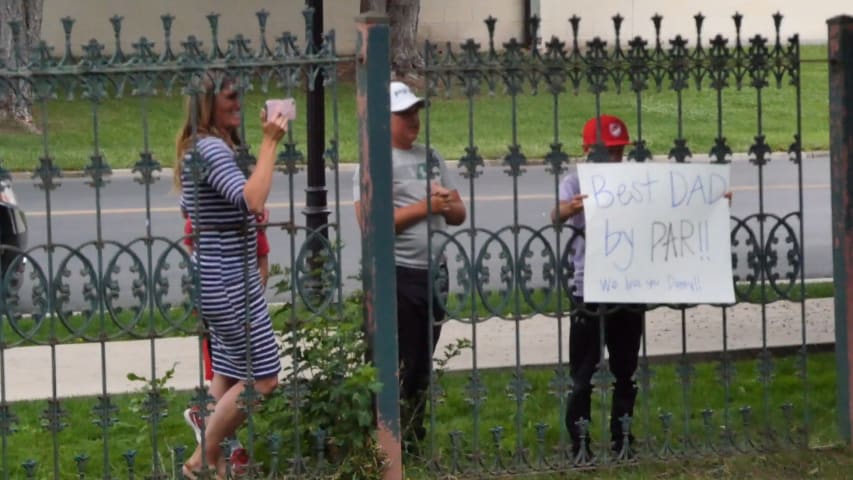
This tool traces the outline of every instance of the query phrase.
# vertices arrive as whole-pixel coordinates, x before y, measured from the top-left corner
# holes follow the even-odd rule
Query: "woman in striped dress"
[[[217,402],[206,423],[204,452],[199,446],[183,467],[184,477],[194,478],[204,463],[216,469],[219,479],[226,475],[225,459],[219,443],[232,436],[245,419],[245,414],[237,404],[248,379],[252,379],[254,389],[263,396],[272,393],[277,385],[280,366],[277,344],[273,331],[257,265],[256,215],[262,214],[271,188],[277,146],[287,129],[287,120],[280,116],[267,122],[262,113],[263,137],[253,173],[247,178],[236,163],[235,148],[242,143],[238,133],[241,122],[240,97],[230,80],[208,76],[203,82],[203,92],[188,99],[186,121],[177,138],[176,181],[180,177],[181,207],[192,221],[198,240],[191,257],[199,278],[200,288],[196,300],[211,337],[213,377],[209,391]]]

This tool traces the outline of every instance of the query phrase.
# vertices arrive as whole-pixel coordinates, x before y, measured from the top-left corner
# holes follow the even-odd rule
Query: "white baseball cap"
[[[402,82],[394,81],[390,85],[390,98],[391,112],[396,113],[405,111],[416,105],[423,106],[424,102],[424,99],[415,95],[409,87],[409,86]]]

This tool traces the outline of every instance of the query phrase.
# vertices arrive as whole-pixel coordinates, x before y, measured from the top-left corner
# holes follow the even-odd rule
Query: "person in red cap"
[[[587,435],[583,435],[582,423],[591,421],[591,381],[601,357],[599,328],[603,325],[605,342],[609,355],[609,369],[615,378],[610,420],[611,448],[614,453],[623,457],[631,455],[630,445],[634,436],[627,435],[629,442],[625,445],[626,432],[623,432],[622,417],[632,417],[637,391],[633,376],[637,366],[645,309],[643,305],[613,304],[602,305],[584,302],[583,293],[585,241],[583,234],[585,227],[583,200],[586,196],[581,194],[576,170],[572,170],[561,182],[559,189],[559,204],[551,211],[551,220],[556,223],[568,223],[577,234],[571,236],[569,247],[573,249],[571,260],[574,270],[569,282],[574,313],[571,317],[569,347],[569,365],[573,386],[569,395],[565,421],[572,441],[572,451],[576,460],[589,459],[591,450]],[[630,143],[627,125],[616,116],[602,115],[586,122],[583,131],[583,147],[586,154],[596,145],[605,147],[611,162],[622,162],[625,146]]]

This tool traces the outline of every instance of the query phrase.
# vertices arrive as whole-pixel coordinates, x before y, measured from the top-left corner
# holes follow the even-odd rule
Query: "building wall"
[[[625,19],[622,26],[622,38],[626,40],[638,35],[647,38],[654,38],[654,30],[651,18],[657,12],[663,16],[661,34],[663,39],[670,39],[680,34],[688,38],[692,44],[695,40],[695,25],[693,16],[700,12],[705,16],[702,32],[705,41],[719,33],[731,39],[736,34],[732,17],[737,11],[744,16],[742,23],[742,37],[746,38],[759,34],[773,38],[774,34],[772,15],[778,11],[784,15],[781,32],[784,39],[797,32],[803,43],[825,43],[827,38],[826,20],[836,15],[853,13],[853,3],[834,0],[814,0],[807,2],[784,0],[719,0],[701,3],[666,0],[606,0],[582,4],[565,0],[539,0],[543,20],[542,37],[546,42],[553,34],[565,40],[571,40],[571,28],[568,19],[575,14],[582,18],[579,30],[579,38],[584,41],[597,36],[609,41],[614,38],[612,18],[618,11]]]
[[[122,27],[122,49],[127,52],[131,51],[131,44],[143,36],[154,42],[156,51],[161,50],[164,38],[160,14],[169,13],[175,16],[172,28],[172,48],[177,52],[182,50],[180,42],[194,34],[208,49],[211,45],[210,29],[206,15],[212,12],[221,14],[219,21],[219,41],[221,49],[227,47],[227,40],[239,33],[251,38],[253,48],[259,44],[259,30],[256,12],[264,8],[270,12],[267,24],[267,42],[271,45],[285,30],[297,35],[301,45],[305,38],[304,0],[107,0],[44,0],[44,12],[42,38],[60,52],[64,42],[64,35],[60,19],[68,15],[76,19],[72,33],[72,46],[79,51],[80,46],[93,38],[105,44],[110,52],[114,46],[114,35],[109,18],[115,14],[124,16]],[[341,53],[353,53],[355,41],[354,18],[359,14],[359,0],[326,0],[324,7],[324,30],[336,30],[336,45]]]
[[[533,10],[538,10],[542,21],[540,36],[546,41],[553,35],[570,42],[572,33],[568,20],[574,13],[581,17],[580,40],[587,40],[599,35],[608,41],[614,38],[611,17],[618,11],[624,18],[622,33],[626,40],[638,34],[650,39],[654,33],[650,17],[656,13],[663,14],[662,35],[667,40],[680,33],[693,41],[695,37],[693,15],[700,10],[706,17],[702,33],[706,40],[719,32],[732,38],[734,31],[731,15],[738,11],[744,15],[743,32],[747,37],[757,34],[773,35],[771,14],[779,11],[786,16],[781,29],[785,37],[797,31],[804,42],[826,42],[826,19],[842,13],[853,13],[853,3],[834,0],[814,0],[810,2],[796,2],[789,0],[719,0],[697,6],[691,2],[677,2],[670,0],[603,0],[589,4],[565,0],[532,0]],[[173,49],[181,51],[180,42],[193,33],[210,48],[210,32],[205,15],[211,12],[220,13],[220,44],[224,49],[228,39],[240,32],[251,38],[254,46],[258,45],[258,28],[255,12],[265,7],[270,13],[267,28],[267,41],[271,43],[284,31],[290,31],[304,41],[304,1],[300,0],[90,0],[44,0],[43,38],[61,52],[65,41],[60,18],[70,15],[76,19],[72,35],[72,45],[76,51],[92,37],[106,44],[108,53],[113,49],[113,33],[109,18],[115,14],[124,16],[122,39],[124,49],[131,52],[131,44],[143,36],[154,42],[157,50],[162,47],[163,37],[160,15],[168,12],[176,17],[173,26]],[[491,15],[498,19],[495,38],[498,47],[513,36],[521,38],[523,34],[523,0],[421,0],[419,37],[439,43],[450,42],[458,44],[471,37],[486,49],[488,36],[483,20]],[[359,0],[325,0],[325,30],[335,29],[337,50],[343,54],[353,53],[355,44],[354,18],[358,15]]]
[[[60,19],[69,15],[76,19],[72,33],[72,47],[79,52],[81,45],[94,38],[105,44],[108,52],[114,48],[114,35],[109,18],[115,14],[123,16],[122,33],[122,48],[127,52],[131,51],[131,44],[144,36],[155,43],[155,49],[159,51],[164,40],[160,14],[169,13],[175,16],[172,29],[172,48],[181,51],[180,42],[192,34],[210,47],[210,31],[206,15],[212,12],[219,13],[219,44],[224,50],[228,39],[239,33],[252,39],[252,46],[258,46],[258,25],[255,13],[263,8],[271,12],[267,24],[267,41],[272,44],[283,31],[291,31],[304,41],[305,33],[302,0],[142,0],[44,0],[44,12],[42,38],[60,52],[64,45],[64,34]],[[422,0],[419,29],[419,38],[461,43],[471,36],[486,46],[488,37],[483,20],[491,15],[499,19],[496,28],[496,36],[501,42],[521,33],[523,10],[521,0]],[[324,28],[336,30],[336,47],[341,54],[350,54],[354,52],[356,38],[354,20],[359,13],[359,0],[326,0],[324,4]]]
[[[471,37],[484,48],[488,47],[488,31],[484,20],[491,15],[497,19],[495,30],[496,48],[500,48],[500,44],[515,36],[521,38],[523,30],[523,2],[519,0],[421,0],[421,11],[419,19],[419,37],[424,40],[429,39],[434,42],[451,42],[455,45],[463,43]]]

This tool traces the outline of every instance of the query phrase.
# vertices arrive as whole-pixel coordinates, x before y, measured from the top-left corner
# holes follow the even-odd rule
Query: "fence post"
[[[307,157],[306,173],[307,181],[304,213],[308,232],[312,234],[309,238],[310,257],[306,263],[311,273],[310,277],[311,290],[312,294],[321,294],[323,289],[321,275],[317,273],[323,266],[321,255],[325,249],[320,237],[328,239],[327,227],[329,212],[327,201],[325,154],[325,102],[324,75],[322,70],[314,80],[306,95]],[[316,49],[321,48],[323,41],[323,0],[306,0],[306,19],[312,38],[306,38],[307,45],[313,44]]]
[[[835,287],[835,331],[839,424],[842,436],[849,445],[851,441],[851,420],[853,416],[852,389],[853,357],[853,286],[853,60],[853,16],[837,16],[828,20],[829,86],[830,122],[830,151],[834,281]]]
[[[379,446],[386,456],[388,462],[383,479],[402,479],[402,464],[399,410],[395,269],[390,126],[390,40],[388,18],[383,14],[372,11],[357,17],[357,105],[359,121],[360,199],[362,226],[362,269],[364,300],[364,318],[371,358],[377,369],[382,388],[375,398],[375,411]]]

